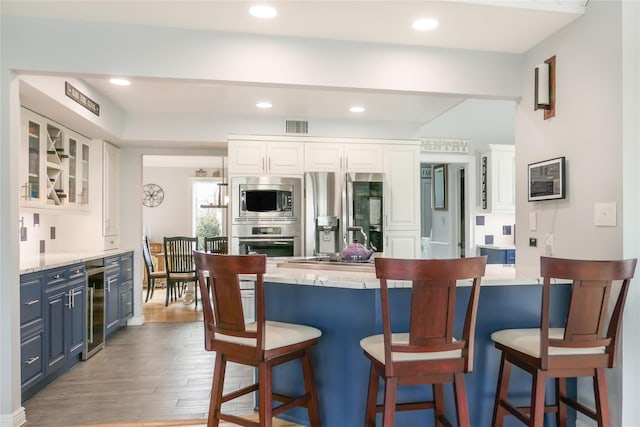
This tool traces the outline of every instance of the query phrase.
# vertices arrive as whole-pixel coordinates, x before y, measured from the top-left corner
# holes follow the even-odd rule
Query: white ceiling
[[[468,49],[499,52],[522,53],[584,13],[587,0],[514,0],[492,1],[473,0],[409,1],[275,1],[267,2],[278,9],[278,17],[269,21],[257,21],[246,12],[253,1],[107,1],[101,0],[69,1],[12,1],[3,0],[0,4],[2,14],[106,22],[112,22],[206,30],[253,33],[367,42]],[[401,120],[426,123],[463,100],[457,97],[346,91],[307,88],[151,79],[134,79],[131,86],[125,88],[113,86],[101,78],[87,77],[84,81],[126,112],[145,113],[208,113],[249,116],[260,115],[301,118],[353,118],[344,105],[363,104],[367,109],[367,119]],[[434,32],[418,33],[409,28],[413,18],[436,17],[441,25]],[[256,110],[256,99],[267,99],[275,105],[270,111]]]

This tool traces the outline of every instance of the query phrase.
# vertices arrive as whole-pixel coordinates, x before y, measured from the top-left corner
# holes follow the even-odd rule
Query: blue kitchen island
[[[382,333],[379,285],[372,268],[369,272],[361,268],[351,271],[314,270],[308,266],[297,266],[281,263],[265,275],[266,319],[310,325],[322,330],[322,336],[313,353],[323,427],[354,427],[363,426],[369,367],[369,360],[364,356],[359,344],[362,337]],[[537,279],[492,280],[490,266],[482,283],[477,320],[474,365],[473,373],[465,375],[470,416],[474,427],[490,425],[498,372],[500,354],[494,347],[490,337],[493,331],[506,328],[538,327],[542,288]],[[303,393],[300,365],[286,364],[274,370],[274,390],[283,393]],[[434,426],[433,411],[397,412],[395,427]],[[510,398],[522,397],[522,404],[526,404],[530,393],[530,376],[514,368],[511,381]],[[558,297],[552,307],[552,325],[562,320],[568,304],[569,286],[559,285],[552,288]],[[417,400],[431,395],[431,387],[420,386],[402,390],[398,395],[398,402]],[[410,291],[402,282],[390,291],[391,304],[409,307]],[[282,418],[304,425],[309,425],[306,410],[298,408],[283,414]],[[458,283],[457,304],[466,304],[471,288],[464,283]],[[455,421],[453,395],[449,385],[445,390],[448,416]],[[402,329],[408,325],[408,315],[392,327]],[[513,417],[506,417],[505,426],[519,425]],[[462,328],[463,313],[456,320],[457,331]],[[550,383],[546,394],[553,398],[553,388]],[[554,423],[549,413],[547,423]],[[382,402],[382,388],[378,398]],[[569,384],[575,391],[575,383]],[[573,424],[576,415],[571,414]]]

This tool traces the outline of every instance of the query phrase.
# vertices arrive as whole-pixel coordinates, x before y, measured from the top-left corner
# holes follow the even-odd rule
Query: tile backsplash
[[[482,214],[475,217],[475,240],[476,244],[492,245],[497,246],[511,246],[515,245],[515,214]]]

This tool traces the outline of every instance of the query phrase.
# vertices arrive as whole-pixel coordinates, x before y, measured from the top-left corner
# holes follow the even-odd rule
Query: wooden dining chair
[[[197,293],[197,277],[193,255],[193,251],[197,249],[197,237],[192,237],[177,236],[175,237],[164,237],[165,269],[167,276],[167,294],[165,304],[167,306],[170,299],[175,301],[182,293],[182,289],[186,287],[188,283],[194,282],[194,296],[196,306],[198,301]]]
[[[214,373],[207,427],[217,427],[221,420],[245,426],[262,427],[271,427],[273,417],[298,405],[308,409],[311,427],[320,427],[320,417],[311,352],[311,348],[318,342],[322,331],[309,326],[265,320],[263,275],[266,267],[266,255],[220,255],[198,251],[194,255],[198,273],[202,299],[205,328],[205,349],[216,352]],[[272,390],[272,371],[275,366],[300,358],[306,393],[297,397],[284,396]],[[257,367],[257,383],[223,395],[224,380],[227,361]],[[258,391],[259,421],[253,421],[234,415],[221,413],[221,405],[235,398]],[[246,324],[241,299],[239,275],[254,275],[255,281],[256,321]],[[211,298],[206,291],[206,277],[211,281]],[[273,401],[281,403],[274,407]]]
[[[393,427],[396,411],[427,409],[434,409],[435,426],[451,425],[444,415],[444,384],[453,383],[457,412],[458,426],[470,426],[463,373],[472,372],[475,327],[481,277],[485,274],[486,256],[469,258],[451,259],[405,259],[375,258],[376,275],[380,283],[383,334],[366,337],[360,343],[365,355],[371,362],[364,427],[376,426],[376,413],[382,412],[382,426]],[[392,313],[389,301],[388,281],[411,281],[411,306],[406,308],[410,314],[408,331],[396,332],[392,330],[393,320],[403,313]],[[466,307],[461,335],[454,338],[454,327],[457,280],[471,279],[471,291]],[[398,386],[431,384],[433,393],[431,400],[397,403],[396,398]],[[380,378],[384,379],[384,401],[382,405],[376,403]]]
[[[567,406],[571,407],[596,421],[599,427],[610,426],[605,369],[615,367],[623,311],[629,284],[636,268],[636,259],[608,261],[579,260],[541,257],[541,275],[543,279],[540,328],[499,330],[491,335],[497,349],[502,352],[496,395],[493,413],[492,426],[502,426],[505,415],[512,415],[527,426],[542,427],[545,412],[556,412],[556,426],[567,426]],[[516,407],[507,401],[511,369],[514,365],[531,374],[533,379],[530,405],[526,407]],[[560,327],[552,327],[549,323],[549,309],[552,302],[551,286],[555,281],[570,282],[571,294],[565,324]],[[592,377],[595,396],[595,410],[584,406],[567,394],[567,378]],[[548,378],[555,378],[555,402],[545,405],[545,385]],[[621,283],[612,312],[608,315],[610,299],[615,281]]]
[[[144,235],[142,245],[147,281],[147,291],[146,295],[145,302],[148,302],[149,298],[153,298],[154,289],[156,280],[167,279],[166,271],[156,271],[155,263],[151,254],[148,237]]]
[[[228,253],[228,240],[226,236],[217,236],[213,237],[204,237],[204,252],[222,254]]]

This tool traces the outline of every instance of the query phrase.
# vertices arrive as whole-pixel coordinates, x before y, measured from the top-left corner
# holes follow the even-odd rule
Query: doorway
[[[473,233],[471,229],[473,210],[476,198],[474,189],[476,184],[475,176],[476,172],[475,157],[470,155],[459,155],[425,153],[421,154],[421,222],[422,258],[442,258],[465,257],[470,256],[473,243]],[[445,210],[433,210],[431,203],[432,182],[428,170],[435,164],[445,164],[447,172],[447,198],[450,202]]]

